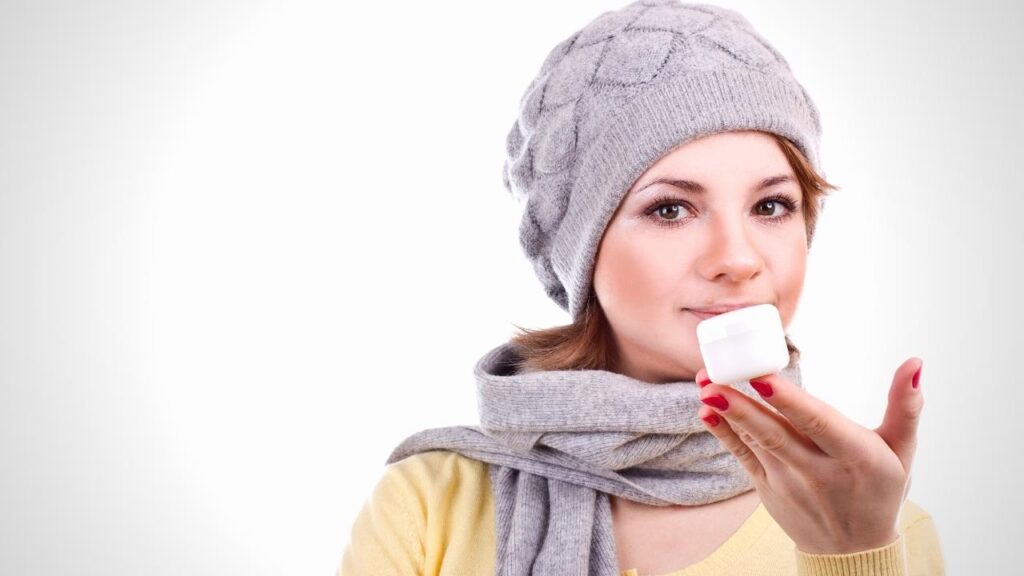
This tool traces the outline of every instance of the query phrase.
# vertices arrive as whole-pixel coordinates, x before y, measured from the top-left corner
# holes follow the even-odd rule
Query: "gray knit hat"
[[[618,10],[606,12],[553,48],[520,100],[520,113],[506,140],[507,156],[503,169],[504,186],[524,205],[519,240],[549,296],[577,321],[589,296],[597,249],[605,229],[625,193],[648,167],[682,143],[713,133],[731,130],[760,130],[784,136],[800,149],[817,172],[819,168],[818,149],[821,131],[818,110],[790,70],[785,58],[758,34],[744,17],[732,10],[705,4],[686,4],[673,0],[638,0]]]

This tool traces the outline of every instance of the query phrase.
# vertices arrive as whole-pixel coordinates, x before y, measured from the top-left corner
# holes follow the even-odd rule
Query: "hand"
[[[850,553],[887,546],[899,537],[898,520],[910,483],[910,471],[916,447],[917,429],[924,402],[921,390],[911,385],[919,379],[923,361],[911,357],[896,370],[888,397],[887,409],[881,426],[873,430],[864,428],[778,374],[753,378],[751,383],[761,394],[763,402],[729,386],[709,383],[704,367],[695,375],[701,385],[700,398],[723,396],[729,405],[724,409],[703,405],[698,411],[702,419],[716,413],[721,421],[714,426],[705,419],[705,425],[741,463],[748,473],[766,509],[802,552],[812,554]]]

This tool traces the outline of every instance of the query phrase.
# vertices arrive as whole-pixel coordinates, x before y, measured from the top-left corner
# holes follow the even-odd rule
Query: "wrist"
[[[805,553],[798,549],[796,551],[797,576],[805,576],[828,574],[870,574],[874,576],[907,576],[909,572],[907,564],[905,541],[900,535],[890,544],[877,548],[848,553],[825,553],[819,554]]]
[[[829,543],[810,543],[805,545],[797,544],[797,549],[804,554],[821,555],[852,554],[871,551],[890,546],[898,540],[900,535],[897,531],[892,531],[891,533],[882,537],[874,538],[867,540],[859,540],[855,542]]]

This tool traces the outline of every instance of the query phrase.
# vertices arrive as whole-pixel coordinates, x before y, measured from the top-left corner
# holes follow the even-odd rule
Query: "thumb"
[[[920,387],[914,387],[920,383],[920,373],[924,363],[920,358],[912,357],[903,363],[895,372],[888,398],[888,405],[882,424],[875,430],[901,460],[905,470],[910,470],[917,443],[917,431],[924,403]]]

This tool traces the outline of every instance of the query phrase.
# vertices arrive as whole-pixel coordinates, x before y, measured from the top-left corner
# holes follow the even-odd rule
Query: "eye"
[[[690,211],[690,206],[687,202],[668,196],[655,199],[645,213],[649,217],[658,225],[672,227],[681,225],[686,219],[685,212]],[[758,202],[754,209],[755,215],[763,218],[771,224],[780,224],[794,215],[799,209],[799,202],[786,195],[779,194],[764,198]]]
[[[763,207],[767,208],[767,214],[758,212],[758,215],[764,216],[776,223],[783,221],[791,217],[794,213],[798,211],[799,203],[792,198],[785,195],[775,195],[763,199],[758,203],[757,207]],[[776,210],[780,208],[785,210],[780,214],[776,214]]]
[[[657,211],[658,215],[669,220],[677,220],[681,211],[681,204],[677,203],[669,203],[667,204],[663,204],[657,207]]]
[[[660,225],[673,226],[682,220],[683,211],[686,210],[687,203],[669,196],[659,198],[653,201],[650,208],[646,210],[645,214],[652,218]]]

